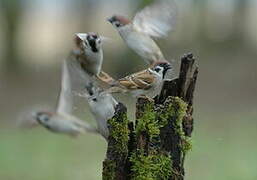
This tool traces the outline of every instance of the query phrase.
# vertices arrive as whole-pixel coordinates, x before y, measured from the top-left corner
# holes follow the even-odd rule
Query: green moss
[[[117,153],[127,153],[128,149],[127,150],[127,145],[129,138],[128,121],[126,114],[124,114],[121,118],[120,116],[118,121],[115,117],[107,121],[111,128],[110,129],[110,131],[109,138],[113,138],[115,141],[115,143],[112,148]]]
[[[136,134],[137,136],[143,132],[146,132],[148,135],[150,139],[151,139],[159,135],[160,133],[160,124],[159,124],[157,119],[156,118],[156,114],[154,110],[153,104],[151,103],[150,103],[145,106],[144,112],[142,116],[138,121],[136,128]]]
[[[162,154],[157,154],[157,153],[146,156],[141,152],[137,153],[135,151],[130,158],[131,164],[132,162],[132,168],[131,168],[133,176],[132,175],[132,180],[157,180],[155,179],[164,180],[169,179],[169,178],[172,174],[172,164],[170,156]]]
[[[186,103],[181,99],[178,97],[171,97],[169,100],[167,105],[165,106],[169,106],[165,109],[167,109],[165,114],[164,112],[164,116],[171,116],[176,117],[176,123],[179,127],[181,125],[183,118],[186,114],[187,107],[187,103]]]
[[[114,161],[110,160],[107,160],[107,158],[104,162],[103,168],[104,167],[102,175],[102,179],[105,180],[115,180],[115,174],[116,164]]]
[[[165,112],[160,112],[159,116],[162,121],[164,121],[168,119],[170,119],[174,122],[172,122],[177,134],[181,137],[182,141],[182,142],[180,145],[181,148],[184,154],[193,148],[192,147],[191,138],[190,138],[184,135],[186,134],[184,133],[182,124],[184,116],[186,115],[187,105],[183,100],[178,97],[170,97],[165,104]]]
[[[187,103],[186,103],[181,99],[178,97],[169,97],[166,101],[163,107],[161,104],[161,106],[154,109],[154,104],[150,103],[145,106],[144,112],[141,118],[139,120],[138,118],[138,123],[136,127],[136,132],[137,136],[143,132],[146,132],[151,140],[153,138],[159,136],[160,132],[160,128],[164,127],[169,122],[166,120],[171,119],[173,122],[173,126],[175,129],[177,134],[181,137],[182,141],[180,145],[182,149],[183,152],[185,153],[191,149],[192,147],[191,139],[190,138],[185,136],[182,125],[183,119],[186,114],[187,107]]]
[[[191,138],[184,136],[183,137],[181,147],[184,154],[185,155],[188,151],[192,150],[192,142]]]

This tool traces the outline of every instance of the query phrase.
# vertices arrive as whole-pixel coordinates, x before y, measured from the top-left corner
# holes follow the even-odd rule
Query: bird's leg
[[[101,71],[99,75],[97,75],[97,78],[102,81],[108,84],[112,84],[112,82],[116,81],[113,79],[115,78],[113,78],[108,74],[102,71]]]

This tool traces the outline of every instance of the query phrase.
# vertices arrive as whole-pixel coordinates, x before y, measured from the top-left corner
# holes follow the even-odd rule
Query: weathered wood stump
[[[192,148],[191,141],[191,136],[193,129],[193,96],[198,73],[198,68],[192,54],[187,54],[181,58],[181,64],[179,77],[170,81],[165,81],[160,95],[156,97],[154,103],[145,98],[139,98],[136,105],[136,123],[129,122],[127,118],[127,110],[125,106],[120,103],[116,108],[116,112],[113,118],[108,121],[110,133],[106,157],[103,163],[103,173],[102,175],[104,180],[127,180],[131,179],[136,180],[183,180],[185,175],[184,168],[184,164],[186,153]]]

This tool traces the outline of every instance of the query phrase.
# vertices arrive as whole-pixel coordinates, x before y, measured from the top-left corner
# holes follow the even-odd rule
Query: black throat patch
[[[92,51],[96,53],[97,51],[98,53],[98,50],[96,46],[96,38],[95,38],[91,36],[87,36],[87,40],[90,46]]]
[[[91,40],[90,39],[89,44],[93,52],[98,52],[98,49],[96,48],[96,44],[95,40]]]

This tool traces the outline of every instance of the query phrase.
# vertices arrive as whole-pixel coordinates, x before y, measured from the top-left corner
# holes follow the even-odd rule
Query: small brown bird
[[[152,98],[159,94],[162,87],[162,86],[166,72],[170,69],[171,69],[171,65],[168,62],[164,61],[159,61],[154,63],[153,67],[147,69],[130,75],[120,79],[113,83],[112,87],[107,90],[108,92],[113,93],[130,93],[133,97],[146,96]]]
[[[176,20],[176,6],[172,0],[157,0],[152,4],[145,8],[136,14],[132,21],[124,17],[119,15],[115,15],[108,19],[108,20],[118,31],[122,38],[128,46],[130,48],[136,52],[140,56],[149,64],[152,64],[157,61],[161,61],[165,59],[159,47],[151,37],[158,38],[166,36],[168,32],[174,28]]]

